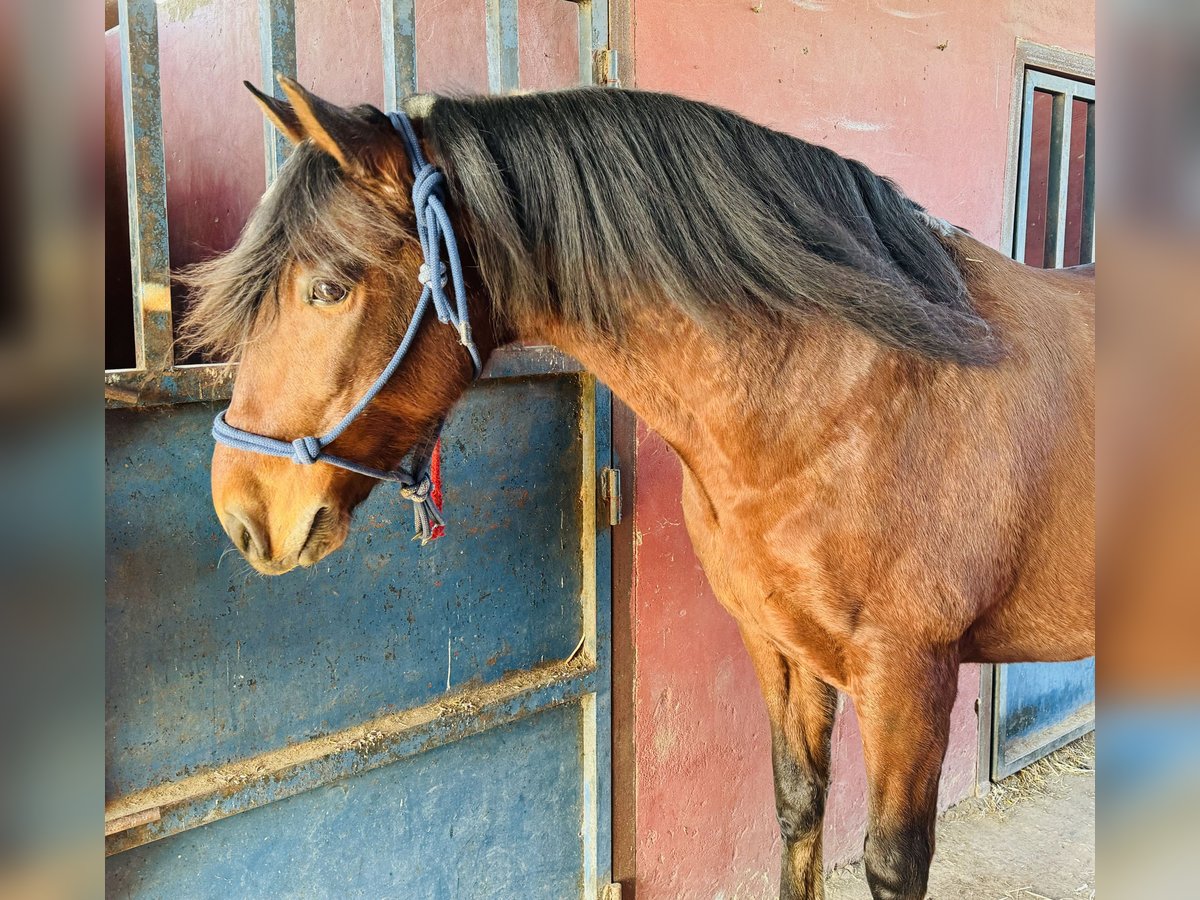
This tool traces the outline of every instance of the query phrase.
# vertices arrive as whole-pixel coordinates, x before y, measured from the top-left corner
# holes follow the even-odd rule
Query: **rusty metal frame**
[[[169,251],[166,199],[166,177],[160,101],[157,10],[155,0],[119,0],[123,102],[134,313],[135,360],[137,370],[163,372],[173,366],[173,331],[170,292]]]
[[[381,0],[381,20],[385,77],[384,90],[384,103],[387,110],[397,110],[402,98],[417,93],[417,60],[415,30],[415,0]]]

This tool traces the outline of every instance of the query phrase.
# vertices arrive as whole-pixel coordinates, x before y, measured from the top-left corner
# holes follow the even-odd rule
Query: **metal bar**
[[[1020,262],[1025,262],[1025,251],[1029,210],[1029,187],[1034,104],[1034,84],[1028,77],[1025,84],[1022,111],[1022,118],[1018,175],[1017,200],[1012,251],[1013,258]]]
[[[1052,93],[1066,94],[1070,93],[1094,101],[1094,85],[1087,82],[1071,79],[1034,69],[1030,69],[1026,73],[1027,83],[1032,83],[1037,88]]]
[[[995,725],[994,712],[994,687],[997,665],[985,663],[980,665],[980,677],[979,694],[976,701],[978,732],[975,795],[980,798],[990,793],[992,782],[992,744]]]
[[[1090,263],[1095,261],[1095,102],[1090,101],[1087,110],[1082,213],[1081,244],[1081,263]]]
[[[583,508],[581,546],[583,568],[581,606],[583,630],[583,658],[594,665],[594,691],[581,700],[581,764],[582,774],[581,835],[583,843],[583,900],[596,900],[612,879],[612,854],[611,805],[612,801],[611,734],[603,725],[611,722],[612,649],[611,638],[612,604],[612,533],[606,517],[598,510],[599,479],[612,465],[612,412],[611,391],[589,374],[580,379],[582,392],[579,422],[583,444],[580,500]]]
[[[1095,729],[1096,721],[1094,704],[1088,704],[1058,729],[1049,729],[1058,732],[1052,738],[1048,738],[1033,748],[1010,757],[1007,752],[1008,748],[1002,746],[1001,751],[993,777],[996,782],[1002,780],[1048,755],[1063,746]]]
[[[518,0],[486,0],[487,50],[489,89],[492,93],[503,93],[518,89],[519,82]]]
[[[161,810],[157,807],[146,809],[115,818],[106,818],[105,825],[105,836],[107,837],[139,826],[158,821],[161,817]]]
[[[594,843],[594,884],[605,887],[612,881],[613,855],[612,824],[612,671],[613,529],[605,522],[596,522],[594,547],[595,592],[592,599],[595,628],[594,654],[595,676],[595,692],[590,711],[591,719],[584,724],[595,734],[593,755],[588,763],[594,772],[594,809],[596,825]],[[614,466],[612,422],[612,395],[608,387],[594,378],[584,380],[593,395],[594,422],[592,436],[593,484],[599,473]],[[599,5],[607,5],[607,0],[600,0]]]
[[[993,670],[995,674],[992,685],[993,697],[992,705],[993,713],[993,723],[991,728],[990,777],[995,783],[1010,773],[1004,771],[1003,727],[1007,720],[1007,682],[1009,674],[1008,666],[998,663]]]
[[[556,706],[596,693],[595,669],[581,656],[516,674],[489,685],[454,692],[422,706],[387,715],[347,729],[268,752],[117,798],[106,805],[105,823],[142,814],[145,810],[158,809],[159,818],[106,837],[106,855],[111,855],[373,769]]]
[[[196,402],[229,400],[237,367],[225,363],[174,367],[168,371],[115,370],[104,373],[106,408],[144,407]]]
[[[1054,95],[1054,115],[1051,133],[1050,174],[1048,189],[1047,229],[1046,240],[1046,259],[1055,268],[1063,267],[1065,260],[1065,245],[1069,207],[1068,195],[1069,191],[1071,156],[1072,106],[1073,91]],[[1053,220],[1053,238],[1049,230]]]
[[[277,73],[293,78],[297,76],[297,63],[294,0],[259,0],[259,29],[263,90],[281,99],[286,99],[276,77]],[[271,184],[291,150],[290,141],[264,118],[264,137],[267,184]]]
[[[593,83],[594,72],[593,67],[593,52],[596,46],[593,36],[593,0],[578,0],[578,47],[579,81],[581,85],[588,85]],[[606,0],[600,0],[602,6]]]
[[[106,406],[110,408],[142,407],[228,400],[231,396],[237,367],[230,364],[205,364],[174,367],[168,371],[148,371],[136,369],[106,371],[104,378]],[[489,359],[481,380],[496,380],[565,375],[582,372],[584,367],[577,361],[550,346],[512,346],[497,349]]]
[[[155,0],[119,0],[119,25],[131,258],[136,364],[139,369],[157,371],[169,369],[173,362],[173,334],[170,287],[168,227],[166,205],[166,179],[160,98],[157,13]]]
[[[589,18],[591,28],[590,49],[590,83],[598,85],[617,85],[615,64],[616,57],[610,46],[609,15],[609,0],[592,0]]]
[[[582,900],[597,900],[601,885],[600,876],[599,833],[602,827],[602,818],[598,795],[599,764],[598,759],[599,742],[598,713],[595,694],[589,694],[581,699],[581,764],[582,786],[581,820],[582,854]]]
[[[578,373],[584,371],[583,366],[576,360],[554,347],[545,345],[527,346],[515,346],[511,345],[495,349],[486,363],[481,379],[523,378],[527,377]]]
[[[417,92],[417,68],[415,30],[415,0],[381,0],[382,31],[385,81],[384,86],[384,101],[386,110],[398,110],[402,99]]]

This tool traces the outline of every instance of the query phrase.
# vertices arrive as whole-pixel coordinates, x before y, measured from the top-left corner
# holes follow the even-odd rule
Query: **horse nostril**
[[[267,549],[265,541],[249,516],[238,510],[227,510],[228,524],[227,530],[235,547],[246,556],[256,556],[263,559],[267,559]]]

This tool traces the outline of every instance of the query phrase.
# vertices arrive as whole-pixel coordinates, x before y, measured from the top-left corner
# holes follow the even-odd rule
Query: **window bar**
[[[294,0],[259,0],[259,21],[260,55],[262,71],[262,90],[280,99],[286,99],[276,79],[276,72],[295,78],[297,73]],[[290,153],[291,145],[287,138],[276,130],[270,122],[264,118],[264,137],[267,184],[273,181],[279,169]]]
[[[161,371],[171,368],[173,361],[168,232],[166,208],[166,181],[160,100],[157,14],[155,0],[119,0],[122,83],[134,315],[134,335],[137,369]]]
[[[516,90],[519,86],[518,28],[518,0],[487,0],[487,53],[489,88],[491,93],[498,94]]]
[[[1012,254],[1017,261],[1024,263],[1029,209],[1029,194],[1034,104],[1034,82],[1026,75],[1022,112],[1022,127],[1018,168],[1017,205]]]
[[[415,0],[381,0],[382,31],[385,81],[384,88],[384,108],[389,111],[398,110],[401,99],[417,92],[417,69],[415,31]]]
[[[1072,104],[1073,92],[1053,93],[1053,122],[1051,132],[1050,163],[1046,225],[1045,259],[1048,267],[1061,268],[1064,264],[1068,209],[1069,176],[1071,159]]]
[[[1095,102],[1089,102],[1087,106],[1082,215],[1081,242],[1081,263],[1090,263],[1095,261]]]

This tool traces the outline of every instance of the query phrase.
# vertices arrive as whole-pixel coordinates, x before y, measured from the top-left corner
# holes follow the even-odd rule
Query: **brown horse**
[[[738,622],[762,684],[772,726],[777,805],[784,843],[781,897],[822,897],[821,835],[836,689],[851,695],[860,716],[870,787],[866,869],[874,898],[922,898],[934,845],[936,795],[960,663],[1075,659],[1093,653],[1094,280],[1090,272],[1044,272],[1020,266],[929,214],[859,163],[703,104],[649,93],[587,89],[548,94],[409,103],[426,156],[447,173],[449,210],[462,239],[475,338],[483,357],[507,342],[550,343],[579,359],[667,440],[683,462],[686,526],[717,596]],[[231,252],[189,273],[199,297],[188,327],[194,343],[241,358],[228,422],[237,427],[287,440],[328,430],[364,393],[391,355],[415,306],[419,265],[408,158],[390,120],[372,107],[343,110],[284,80],[289,103],[258,96],[270,119],[298,145]],[[218,446],[211,469],[214,506],[238,549],[264,574],[312,564],[343,543],[352,511],[374,487],[373,479],[324,464],[302,465]],[[341,457],[389,469],[442,419],[472,379],[471,363],[451,328],[424,325],[403,365],[368,409],[330,448]]]

